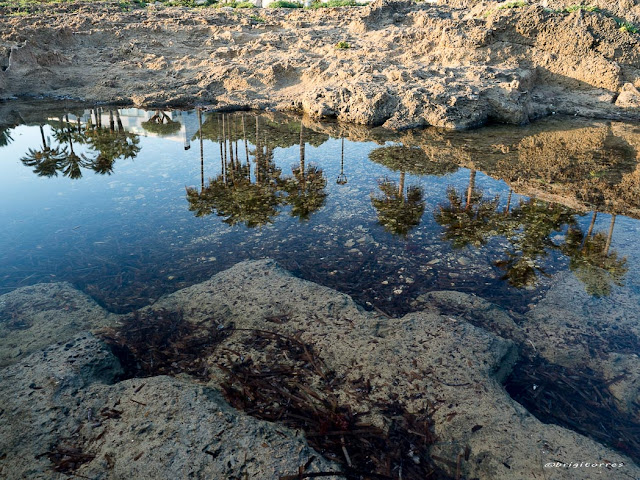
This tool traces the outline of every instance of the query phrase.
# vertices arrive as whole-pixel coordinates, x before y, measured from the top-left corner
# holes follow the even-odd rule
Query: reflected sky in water
[[[308,122],[275,115],[143,111],[132,109],[58,109],[28,111],[0,126],[0,239],[0,293],[39,282],[70,281],[112,311],[125,312],[153,302],[160,296],[206,279],[242,260],[271,257],[295,274],[350,294],[363,305],[397,315],[420,307],[422,294],[435,290],[470,291],[508,308],[522,312],[538,300],[557,272],[570,271],[596,299],[617,290],[633,295],[639,290],[636,206],[636,140],[640,135],[631,127],[601,123],[585,125],[539,124],[531,130],[497,127],[471,133],[431,132],[396,135],[386,132]],[[583,150],[566,142],[578,132],[583,136]],[[552,180],[557,180],[575,194],[562,196]],[[536,168],[534,159],[548,159]]]

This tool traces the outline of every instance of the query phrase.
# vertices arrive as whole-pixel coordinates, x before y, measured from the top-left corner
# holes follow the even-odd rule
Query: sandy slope
[[[615,119],[640,119],[640,35],[620,31],[611,15],[619,13],[620,5],[605,13],[551,13],[540,5],[499,10],[496,3],[482,3],[469,8],[379,0],[369,7],[302,11],[278,9],[230,11],[155,7],[125,12],[110,4],[54,6],[27,17],[0,16],[0,98],[28,95],[64,96],[99,102],[132,103],[139,106],[182,106],[198,104],[222,108],[275,108],[281,110],[303,110],[313,117],[336,117],[342,121],[399,128],[428,125],[458,128],[476,127],[490,120],[519,124],[554,112]],[[639,7],[633,2],[626,10],[633,20]],[[350,49],[339,49],[334,46],[341,41],[349,42]]]

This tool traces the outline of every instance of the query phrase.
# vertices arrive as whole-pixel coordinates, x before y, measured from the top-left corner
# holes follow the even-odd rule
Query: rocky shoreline
[[[174,374],[127,378],[126,362],[86,329],[103,330],[106,324],[116,327],[127,319],[102,312],[85,296],[68,285],[51,284],[28,287],[0,296],[1,342],[5,367],[0,372],[0,450],[0,473],[11,478],[56,478],[55,467],[63,479],[65,469],[90,478],[138,478],[155,471],[153,478],[211,478],[276,478],[296,475],[308,463],[308,472],[335,472],[345,458],[326,460],[309,446],[302,433],[250,417],[230,407],[220,392],[229,393],[229,376],[248,362],[256,368],[275,357],[279,368],[303,368],[297,374],[309,395],[318,395],[320,377],[303,376],[310,360],[296,364],[291,354],[274,353],[267,340],[275,336],[306,344],[331,378],[332,397],[337,405],[347,405],[361,423],[388,430],[394,417],[388,409],[391,404],[406,412],[428,414],[432,441],[423,451],[417,447],[404,453],[406,461],[431,460],[444,478],[528,479],[537,477],[576,478],[571,468],[544,468],[548,462],[607,461],[625,466],[579,471],[581,478],[638,477],[640,470],[629,458],[571,430],[540,422],[507,394],[502,384],[520,355],[539,355],[562,366],[588,355],[570,338],[597,334],[598,326],[579,323],[580,312],[574,309],[575,322],[569,319],[566,299],[574,297],[581,288],[559,278],[557,287],[525,318],[516,317],[476,297],[455,292],[432,293],[421,311],[396,319],[363,310],[346,295],[292,276],[270,260],[243,262],[205,282],[180,290],[141,310],[140,315],[176,312],[198,332],[226,332],[218,346],[203,358],[196,377],[172,369]],[[617,352],[614,345],[600,362],[601,377],[619,376],[618,366],[624,364],[625,378],[615,378],[611,389],[621,405],[638,393],[638,356]],[[43,336],[25,325],[36,318],[38,303],[53,325],[68,324],[48,340],[61,342],[43,350],[37,345],[16,354],[11,344],[29,344],[28,337]],[[71,306],[73,312],[92,312],[91,325],[76,323],[65,308]],[[9,328],[5,317],[12,312],[24,320],[25,328]],[[618,317],[620,328],[638,329],[632,320]],[[614,315],[612,311],[591,316],[590,324]]]
[[[331,455],[316,438],[358,426],[387,435],[401,423],[412,440],[386,460],[395,468],[425,468],[437,478],[489,478],[493,479],[576,478],[576,469],[544,466],[558,462],[603,462],[617,466],[578,470],[580,478],[640,478],[640,467],[622,452],[637,453],[635,444],[604,445],[572,429],[542,422],[509,395],[503,385],[520,360],[537,361],[574,372],[586,369],[605,389],[596,391],[637,428],[640,367],[635,299],[618,294],[594,304],[575,278],[558,276],[543,300],[524,315],[506,311],[476,296],[447,290],[423,295],[414,312],[397,319],[361,309],[349,296],[290,275],[270,260],[242,262],[204,282],[172,293],[135,313],[150,318],[169,315],[201,341],[213,332],[223,332],[186,371],[177,361],[152,368],[114,346],[131,317],[109,313],[68,283],[28,286],[0,296],[0,475],[8,478],[61,479],[71,474],[91,478],[303,478],[306,474],[348,471],[359,455],[350,437]],[[332,118],[348,124],[317,127],[359,133],[358,124],[398,130],[429,126],[463,130],[491,123],[524,124],[542,116],[558,114],[625,121],[640,121],[640,43],[638,34],[621,30],[618,20],[640,22],[638,1],[596,2],[602,11],[566,10],[561,2],[505,8],[494,2],[430,4],[378,0],[368,7],[311,11],[186,9],[155,6],[123,12],[117,3],[45,5],[26,16],[0,15],[0,99],[58,98],[143,107],[202,107],[221,110],[256,109],[305,113],[307,122]],[[407,133],[407,144],[420,146],[431,158],[463,151],[465,167],[500,171],[500,176],[551,196],[564,194],[538,181],[560,174],[553,168],[559,144],[589,168],[598,163],[587,154],[594,149],[637,154],[635,129],[616,123],[518,141],[518,166],[543,156],[552,167],[523,181],[503,164],[474,165],[473,151],[451,145],[439,132]],[[572,198],[581,209],[601,201],[613,212],[631,210],[637,217],[636,172],[630,168],[617,191],[603,180],[601,198]],[[321,435],[284,422],[264,421],[278,415],[286,402],[306,402],[315,415],[336,414]],[[266,414],[248,379],[274,377],[275,390],[289,387]],[[279,384],[273,371],[293,372],[294,383]]]
[[[398,129],[432,125],[454,129],[474,128],[489,122],[523,124],[546,115],[559,114],[632,121],[640,119],[640,45],[638,34],[620,30],[620,21],[638,22],[638,1],[627,1],[628,5],[601,5],[602,11],[572,10],[558,2],[507,8],[498,3],[432,4],[379,0],[367,7],[308,10],[284,9],[192,9],[155,6],[123,12],[118,4],[71,4],[43,6],[27,16],[0,16],[0,99],[35,97],[72,98],[93,102],[150,107],[204,106],[221,110],[253,109],[303,112],[315,119],[336,118],[340,121]]]

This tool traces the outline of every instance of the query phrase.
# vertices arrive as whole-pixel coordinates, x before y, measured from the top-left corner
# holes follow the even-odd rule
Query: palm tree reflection
[[[373,150],[369,154],[370,160],[383,165],[392,170],[399,172],[400,176],[398,184],[386,178],[380,181],[378,185],[382,195],[371,195],[371,201],[378,214],[378,221],[388,232],[402,236],[407,236],[410,231],[419,225],[425,208],[424,191],[420,186],[414,185],[407,187],[405,192],[405,180],[407,172],[417,175],[443,175],[454,172],[459,168],[454,163],[431,161],[421,148],[398,145],[381,147]]]
[[[164,111],[156,110],[154,114],[146,121],[141,123],[141,126],[148,132],[161,136],[170,136],[180,131],[182,124],[178,121],[172,120]]]
[[[500,226],[500,233],[506,236],[512,247],[504,252],[507,258],[496,261],[496,265],[505,271],[503,278],[508,280],[511,285],[518,287],[532,286],[536,283],[538,273],[546,275],[542,262],[550,250],[558,250],[562,247],[556,244],[551,238],[552,234],[561,232],[568,227],[577,228],[575,216],[577,212],[567,207],[534,199],[529,199],[520,203],[505,220]]]
[[[628,270],[626,257],[619,258],[618,253],[610,250],[611,239],[615,222],[615,214],[612,218],[608,235],[601,232],[592,234],[594,220],[585,236],[580,229],[570,228],[567,234],[566,240],[562,250],[570,259],[569,268],[584,285],[587,292],[591,295],[598,297],[606,296],[610,294],[613,285],[622,286],[624,277]],[[593,216],[595,220],[595,211]]]
[[[65,148],[56,147],[51,149],[50,143],[45,136],[43,126],[41,123],[39,126],[42,142],[42,148],[36,149],[30,148],[25,156],[21,157],[21,162],[26,166],[33,167],[33,172],[40,176],[52,177],[58,175],[58,171],[61,167],[61,164],[67,153]]]
[[[11,126],[0,125],[0,147],[6,146],[7,145],[13,141],[13,139],[11,136],[10,131],[14,128]]]
[[[306,166],[305,157],[304,127],[301,123],[300,128],[300,138],[299,142],[300,150],[300,162],[298,167],[292,168],[293,177],[285,179],[282,185],[284,190],[287,194],[286,203],[291,206],[291,216],[297,216],[301,221],[309,219],[310,215],[316,211],[324,205],[327,196],[325,189],[327,182],[323,174],[323,170],[314,165]]]
[[[52,127],[52,134],[57,145],[52,147],[51,140],[45,136],[43,123],[39,125],[42,142],[42,146],[38,148],[30,148],[21,160],[24,165],[33,168],[33,172],[40,176],[53,177],[60,173],[72,179],[78,179],[83,176],[82,169],[90,169],[99,174],[112,174],[114,162],[119,158],[132,159],[136,157],[140,150],[138,136],[125,131],[118,110],[109,110],[109,126],[102,126],[100,113],[97,108],[94,112],[90,112],[86,124],[82,125],[81,114],[78,114],[75,122],[70,122],[68,114],[63,117],[59,117]],[[80,153],[75,152],[78,145],[86,145],[85,151]],[[95,112],[95,124],[93,118]]]
[[[486,244],[489,237],[496,234],[496,228],[495,215],[498,204],[498,198],[488,200],[484,199],[482,193],[476,191],[472,202],[463,203],[461,194],[455,188],[451,187],[447,191],[448,203],[439,206],[435,216],[436,221],[445,228],[443,238],[452,243],[453,248],[462,248],[469,245],[478,246]]]
[[[612,215],[608,234],[600,233],[592,234],[596,217],[594,213],[585,236],[576,219],[577,211],[564,206],[535,199],[522,200],[517,207],[511,208],[512,191],[509,192],[506,208],[498,212],[499,197],[485,201],[482,193],[475,186],[473,171],[466,192],[466,203],[455,187],[449,187],[447,194],[448,202],[439,206],[435,214],[436,221],[444,227],[443,238],[451,243],[453,248],[484,245],[493,237],[504,237],[510,245],[494,264],[504,272],[502,279],[507,280],[510,285],[519,288],[536,285],[539,275],[547,275],[544,266],[545,260],[551,252],[557,252],[569,257],[569,267],[584,284],[587,292],[596,297],[610,294],[612,285],[623,285],[623,278],[627,271],[626,258],[619,258],[618,253],[610,250],[616,215]],[[556,234],[565,240],[561,243],[555,243]]]
[[[422,188],[416,185],[407,186],[405,193],[404,180],[404,173],[402,173],[399,184],[386,178],[379,182],[379,187],[381,195],[374,196],[372,193],[371,200],[372,204],[377,212],[379,224],[392,234],[406,237],[411,230],[418,226],[420,222],[425,209],[424,192]]]
[[[68,150],[65,148],[58,170],[62,171],[63,175],[72,179],[78,179],[82,177],[82,168],[86,168],[91,164],[91,160],[84,154],[78,155],[74,150],[74,140],[78,144],[84,143],[84,138],[81,132],[77,130],[71,122],[70,123],[68,113],[63,120],[61,116],[59,119],[59,127],[55,128],[53,133],[54,137],[59,144],[68,143]]]
[[[462,248],[469,245],[478,246],[486,244],[490,237],[496,235],[498,226],[497,209],[499,202],[499,196],[486,200],[481,190],[477,189],[475,185],[476,171],[472,169],[470,173],[465,202],[463,202],[462,194],[453,187],[447,188],[447,204],[440,204],[434,218],[438,223],[445,228],[443,236],[445,240],[452,242],[453,248]]]
[[[279,206],[283,203],[278,187],[281,182],[281,171],[273,163],[273,155],[268,146],[258,142],[254,153],[255,157],[254,182],[252,180],[250,161],[243,163],[239,158],[237,144],[237,136],[239,128],[236,116],[222,114],[221,119],[221,127],[218,131],[221,150],[222,169],[220,174],[209,181],[207,186],[201,187],[200,191],[194,188],[187,188],[187,198],[190,210],[197,216],[206,216],[214,213],[223,218],[223,222],[232,225],[243,223],[250,228],[272,223],[274,218],[279,214]],[[260,138],[260,123],[256,116],[256,138]],[[236,140],[235,153],[233,140]]]
[[[87,124],[85,136],[87,145],[97,153],[94,159],[90,162],[89,167],[97,173],[102,174],[111,174],[116,160],[120,158],[127,159],[134,159],[140,151],[138,135],[132,133],[126,132],[122,124],[118,110],[115,110],[115,118],[117,122],[117,128],[116,130],[114,119],[114,111],[109,109],[109,127],[107,128],[100,125],[94,125],[90,122]]]

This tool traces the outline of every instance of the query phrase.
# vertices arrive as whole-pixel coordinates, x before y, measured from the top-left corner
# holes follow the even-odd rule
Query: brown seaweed
[[[53,447],[42,455],[47,457],[52,462],[54,471],[70,475],[80,476],[74,473],[80,466],[93,460],[96,456],[83,452],[82,448],[59,444]]]
[[[221,341],[229,335],[231,329],[211,320],[206,320],[210,325],[204,326],[185,321],[181,311],[157,310],[137,311],[127,317],[120,326],[103,330],[101,336],[110,346],[124,367],[127,377],[145,377],[159,375],[174,375],[180,373],[186,373],[205,380],[209,375],[206,361]]]
[[[298,474],[286,475],[283,479],[313,478],[333,475],[350,479],[420,480],[449,478],[435,466],[429,455],[429,448],[436,440],[433,430],[433,422],[428,412],[411,413],[401,404],[387,405],[383,410],[388,426],[383,429],[362,421],[361,414],[356,413],[348,404],[342,403],[334,391],[341,381],[324,363],[312,347],[301,340],[299,336],[287,336],[263,330],[249,330],[250,334],[244,340],[243,355],[227,348],[219,352],[219,366],[229,375],[221,387],[231,405],[255,417],[284,424],[291,428],[303,430],[311,446],[326,458],[341,464],[342,472],[303,473],[306,468],[301,468]]]
[[[543,359],[537,358],[533,360],[524,360],[517,364],[505,385],[507,392],[537,418],[543,422],[556,424],[590,437],[623,453],[628,455],[636,461],[640,460],[640,423],[633,418],[640,418],[640,409],[638,405],[634,406],[635,412],[631,414],[622,411],[608,386],[621,378],[617,377],[613,382],[606,382],[588,368],[576,370],[549,363]]]

